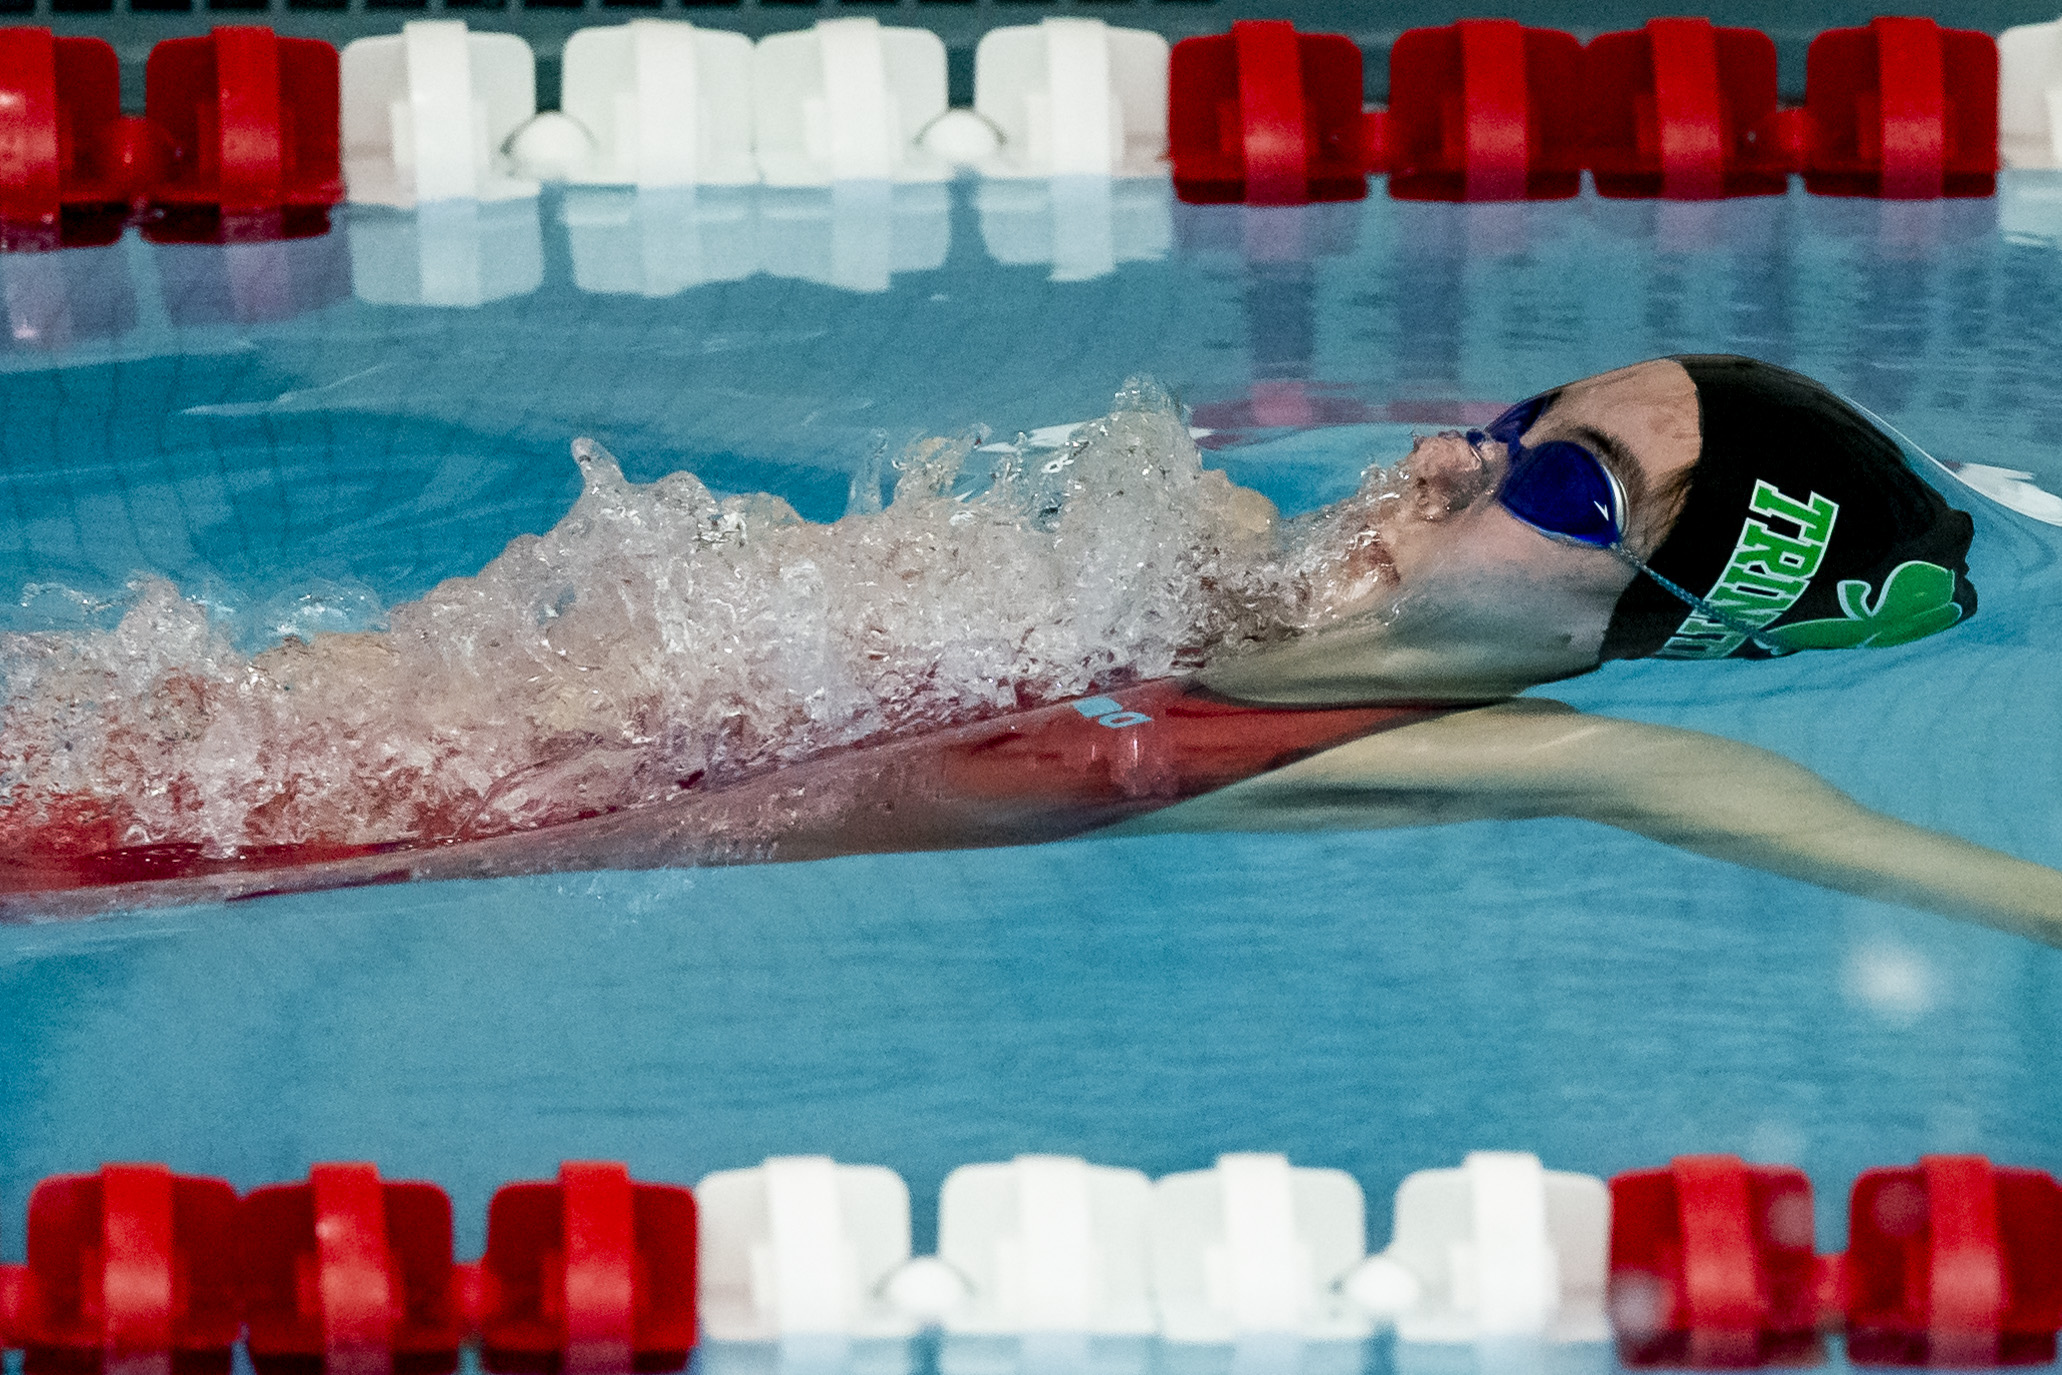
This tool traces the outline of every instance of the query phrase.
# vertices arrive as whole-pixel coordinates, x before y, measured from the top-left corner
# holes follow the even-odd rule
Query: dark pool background
[[[956,1164],[1046,1150],[1169,1173],[1245,1148],[1351,1170],[1367,1188],[1376,1247],[1399,1179],[1477,1148],[1518,1148],[1599,1176],[1701,1150],[1802,1164],[1818,1184],[1821,1246],[1842,1244],[1845,1190],[1858,1170],[1943,1150],[2062,1170],[2062,952],[1948,920],[1741,870],[1581,822],[1547,821],[1374,834],[1178,837],[720,871],[608,874],[365,890],[0,929],[0,1258],[20,1259],[25,1196],[39,1176],[141,1158],[250,1185],[301,1176],[313,1160],[362,1158],[448,1187],[468,1254],[499,1182],[550,1175],[560,1157],[613,1157],[667,1181],[801,1151],[892,1165],[909,1180],[923,1250],[941,1177]],[[1169,207],[1158,191],[1127,207],[1132,260],[1101,274],[1019,260],[1073,232],[1049,206],[999,233],[970,184],[910,204],[748,195],[614,208],[556,197],[445,222],[350,211],[329,238],[276,245],[117,247],[0,260],[13,339],[0,345],[0,601],[8,627],[105,619],[50,585],[110,599],[143,570],[205,592],[247,636],[356,625],[554,522],[578,489],[567,440],[594,434],[640,479],[686,466],[722,490],[768,489],[829,520],[880,446],[983,421],[998,434],[1096,415],[1128,373],[1154,375],[1232,442],[1212,459],[1295,510],[1335,497],[1411,433],[1573,377],[1668,351],[1746,351],[1814,373],[1890,418],[1939,455],[2024,470],[2062,491],[2062,198],[2053,179],[2020,176],[2007,201],[1902,205],[1792,198],[1719,204],[1351,205],[1282,212]],[[1584,708],[1708,729],[1777,749],[1893,814],[2062,866],[2060,532],[1964,497],[1979,516],[1977,620],[1906,648],[1753,665],[1619,665],[1551,693]],[[472,308],[366,302],[425,290],[427,253],[510,295]]]

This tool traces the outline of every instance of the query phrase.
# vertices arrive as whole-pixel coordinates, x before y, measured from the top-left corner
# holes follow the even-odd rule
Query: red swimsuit
[[[544,829],[451,844],[348,846],[316,843],[248,851],[231,858],[207,856],[194,844],[119,848],[43,846],[0,859],[0,918],[426,878],[477,877],[558,870],[808,859],[840,854],[1025,844],[1071,837],[1205,794],[1361,737],[1442,714],[1451,707],[1410,705],[1327,708],[1258,707],[1225,701],[1181,680],[1164,681],[831,755],[712,790]]]

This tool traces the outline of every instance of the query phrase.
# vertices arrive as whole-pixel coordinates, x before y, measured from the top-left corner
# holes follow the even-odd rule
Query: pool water
[[[1860,1169],[1948,1151],[2062,1171],[2062,952],[1946,919],[1732,867],[1583,822],[1541,820],[1363,834],[1092,839],[1029,849],[380,888],[0,928],[0,1259],[21,1258],[23,1201],[38,1177],[141,1158],[250,1185],[301,1177],[314,1160],[365,1159],[452,1192],[462,1254],[477,1254],[492,1189],[597,1156],[668,1181],[802,1151],[894,1166],[911,1183],[919,1250],[927,1249],[939,1181],[956,1164],[1051,1151],[1167,1174],[1246,1148],[1350,1170],[1366,1188],[1375,1247],[1401,1176],[1485,1147],[1536,1150],[1551,1167],[1605,1175],[1697,1151],[1800,1164],[1817,1184],[1820,1249],[1843,1245],[1846,1187]],[[247,643],[359,626],[557,521],[580,488],[568,441],[593,435],[640,481],[686,467],[721,492],[774,491],[812,520],[834,520],[908,438],[984,424],[998,437],[1100,414],[1127,375],[1150,374],[1190,406],[1216,464],[1295,511],[1346,495],[1366,462],[1401,454],[1413,429],[1470,421],[1549,384],[1670,351],[1745,351],[1810,372],[1882,414],[1939,456],[2019,471],[2062,492],[2062,200],[2053,181],[2020,173],[1999,201],[1899,205],[1792,197],[1694,206],[1602,201],[1474,206],[1368,202],[1293,210],[1175,207],[1157,186],[730,194],[673,200],[575,196],[416,217],[347,209],[328,237],[277,244],[115,247],[0,259],[10,333],[0,359],[0,628],[105,626],[138,572],[171,577]],[[1581,708],[1717,732],[1779,751],[1895,816],[2062,866],[2062,533],[1969,494],[1982,613],[1955,632],[1898,649],[1750,664],[1621,664],[1546,692]]]

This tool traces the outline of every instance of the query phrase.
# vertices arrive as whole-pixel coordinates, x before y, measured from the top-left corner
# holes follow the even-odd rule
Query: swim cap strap
[[[1620,542],[1610,546],[1607,550],[1635,571],[1651,579],[1706,620],[1723,626],[1747,641],[1751,641],[1765,650],[1773,657],[1794,651],[1763,637],[1757,627],[1751,626],[1734,614],[1691,592],[1664,576]]]

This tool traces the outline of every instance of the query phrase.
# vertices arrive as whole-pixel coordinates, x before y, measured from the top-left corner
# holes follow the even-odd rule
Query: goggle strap
[[[1694,594],[1658,572],[1619,542],[1608,546],[1608,551],[1638,573],[1643,574],[1708,620],[1742,636],[1773,656],[1785,655],[1791,651],[1762,637],[1758,631],[1733,614],[1718,607],[1705,598]]]

